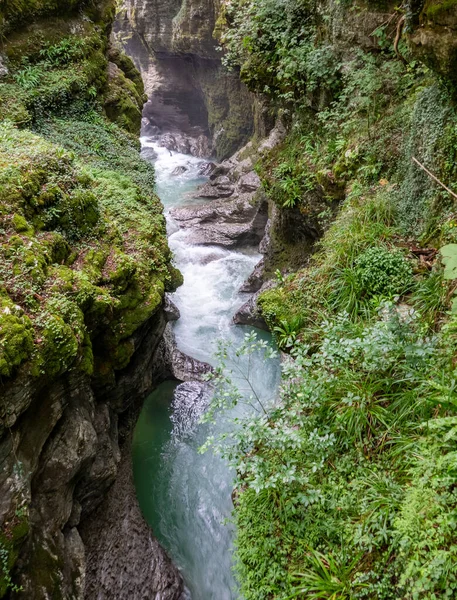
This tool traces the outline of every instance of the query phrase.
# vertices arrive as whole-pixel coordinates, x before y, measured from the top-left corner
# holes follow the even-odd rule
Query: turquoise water
[[[209,452],[202,455],[197,451],[209,434],[220,433],[226,422],[210,425],[199,424],[199,416],[206,406],[203,399],[190,408],[173,403],[176,382],[164,382],[146,400],[135,431],[133,446],[134,475],[138,498],[144,514],[155,534],[180,569],[193,600],[235,600],[239,597],[232,569],[233,526],[228,522],[232,510],[231,495],[234,475],[223,461]],[[174,295],[173,300],[180,309],[181,317],[174,325],[179,349],[198,359],[213,363],[217,340],[222,338],[239,344],[248,328],[232,326],[232,316],[247,297],[237,291],[261,257],[254,251],[236,252],[214,247],[191,246],[186,241],[186,232],[178,230],[169,218],[169,243],[174,252],[176,264],[184,275],[184,284]],[[154,146],[158,156],[155,162],[158,193],[167,211],[174,206],[202,202],[192,198],[191,193],[204,179],[197,174],[203,160],[175,153],[171,157],[168,150],[155,147],[152,141],[142,139],[143,146]],[[279,365],[264,362],[258,357],[254,369],[257,387],[264,397],[271,397],[278,383]],[[188,170],[178,176],[172,175],[174,168],[185,165]],[[239,416],[244,409],[240,406],[235,411]]]

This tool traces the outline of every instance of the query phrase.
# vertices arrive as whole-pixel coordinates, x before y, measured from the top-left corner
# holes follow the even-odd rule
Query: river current
[[[146,400],[135,431],[132,451],[136,491],[142,511],[157,537],[181,571],[192,600],[237,600],[239,596],[232,568],[232,548],[234,533],[231,523],[233,474],[226,463],[210,451],[200,455],[198,450],[208,436],[220,433],[227,420],[212,425],[200,424],[198,418],[205,406],[185,406],[174,401],[174,391],[178,383],[169,381],[159,386]],[[192,198],[192,192],[206,180],[198,172],[205,160],[159,148],[151,138],[142,138],[142,148],[147,151],[153,148],[157,156],[154,160],[158,194],[164,204],[168,228],[170,246],[174,253],[176,265],[184,275],[184,283],[172,297],[182,317],[173,325],[179,349],[196,358],[213,364],[217,340],[231,340],[238,346],[249,328],[232,325],[232,317],[248,296],[237,291],[261,257],[253,250],[234,251],[216,247],[195,246],[187,243],[185,230],[179,230],[167,213],[172,207],[204,202]],[[256,362],[254,370],[257,389],[263,397],[270,397],[278,382],[279,365],[255,357]],[[175,167],[187,167],[183,173],[173,174]],[[244,409],[239,405],[233,415],[241,416]]]

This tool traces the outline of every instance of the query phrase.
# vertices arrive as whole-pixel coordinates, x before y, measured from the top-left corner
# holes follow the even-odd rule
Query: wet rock
[[[163,340],[166,319],[163,312],[158,311],[130,337],[130,341],[135,351],[128,367],[117,373],[116,381],[98,382],[81,371],[73,370],[52,382],[24,374],[2,387],[0,418],[4,433],[0,433],[0,523],[18,523],[17,548],[18,558],[13,579],[24,588],[23,596],[31,600],[41,600],[48,597],[82,598],[86,565],[85,549],[78,535],[112,488],[118,473],[120,457],[118,424],[119,414],[139,405],[155,383],[170,375],[170,359]],[[142,583],[147,594],[154,588],[143,582],[143,557],[152,549],[154,556],[147,572],[157,593],[144,596],[157,599],[164,589],[163,598],[178,600],[180,594],[168,594],[169,588],[178,589],[181,584],[179,575],[168,567],[168,561],[145,522],[137,524],[114,540],[117,550],[112,545],[105,561],[106,545],[96,549],[97,540],[104,544],[103,536],[95,536],[91,541],[90,561],[100,558],[101,564],[90,563],[89,568],[99,574],[103,572],[101,588],[104,595],[87,595],[88,598],[121,598],[116,591],[126,585],[126,598],[143,597]],[[124,521],[129,528],[130,503],[118,506],[111,522],[104,522],[107,529]],[[151,574],[154,564],[157,569],[166,568],[168,572]],[[110,559],[118,550],[119,556],[112,560],[112,569],[108,572]],[[169,587],[164,583],[164,576],[171,582],[174,573],[176,577]],[[133,566],[124,567],[125,556]],[[19,522],[17,515],[18,508],[22,510]]]
[[[245,293],[254,293],[260,290],[264,282],[264,272],[265,262],[263,257],[256,266],[253,271],[247,279],[240,288],[240,292]]]
[[[175,337],[171,327],[168,323],[164,333],[164,341],[166,346],[166,350],[170,367],[170,375],[176,379],[183,382],[190,381],[203,381],[205,376],[214,369],[207,363],[198,360],[184,353],[177,348]]]
[[[189,230],[188,242],[193,244],[210,245],[218,245],[230,248],[240,246],[257,245],[263,237],[267,218],[267,205],[265,197],[261,195],[254,200],[249,196],[243,196],[235,199],[225,200],[220,199],[211,203],[195,206],[189,206],[173,209],[170,214],[178,223],[181,228]]]
[[[210,176],[216,167],[215,163],[211,162],[206,162],[208,163],[204,163],[199,167],[198,172],[198,174],[204,176]]]
[[[243,304],[233,317],[233,323],[237,325],[247,325],[268,331],[268,328],[264,319],[260,313],[257,304],[257,296],[252,296],[247,302]]]
[[[172,373],[175,378],[181,381],[202,381],[205,375],[212,371],[212,367],[208,364],[193,358],[180,351],[178,348],[175,348],[172,354]]]
[[[184,588],[181,576],[157,541],[143,518],[136,496],[133,480],[130,435],[124,443],[122,449],[122,456],[116,480],[98,509],[85,521],[80,529],[82,539],[86,549],[86,571],[85,596],[86,600],[112,600],[128,600],[144,598],[160,600],[179,600],[182,596]]]
[[[186,134],[179,132],[167,132],[158,136],[157,141],[158,145],[166,148],[171,152],[176,152],[184,154],[189,154],[198,157],[203,158],[211,154],[211,142],[207,136],[199,132],[194,136],[190,134]]]
[[[155,139],[157,138],[160,133],[160,128],[152,123],[151,122],[147,117],[143,116],[141,124],[141,132],[143,136],[149,136]]]
[[[202,187],[198,191],[194,196],[196,198],[201,198],[214,199],[225,198],[229,197],[234,194],[235,188],[229,182],[222,184],[209,182]]]
[[[141,151],[141,157],[149,162],[154,162],[157,158],[158,156],[154,148],[150,147],[143,147]]]
[[[274,282],[268,281],[263,284],[259,291],[254,294],[248,301],[243,304],[233,317],[233,324],[248,325],[268,331],[268,327],[261,313],[257,302],[260,294],[274,286]]]
[[[178,166],[171,172],[172,177],[173,176],[177,176],[182,174],[188,170],[188,169],[186,166],[182,165]]]
[[[178,308],[171,299],[169,294],[165,293],[164,309],[164,313],[167,321],[177,321],[180,317],[180,312]]]

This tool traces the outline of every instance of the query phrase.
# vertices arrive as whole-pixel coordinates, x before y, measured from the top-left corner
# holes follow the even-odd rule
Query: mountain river
[[[233,527],[230,523],[233,473],[225,462],[210,451],[200,455],[198,450],[208,436],[220,433],[227,421],[211,425],[199,423],[199,417],[206,407],[204,401],[198,407],[189,397],[189,404],[174,401],[174,392],[178,382],[167,381],[159,386],[146,400],[135,431],[133,446],[133,457],[135,484],[141,508],[154,533],[180,569],[192,600],[237,600],[239,596],[232,570]],[[172,297],[182,316],[173,326],[179,349],[195,358],[214,364],[217,339],[231,340],[238,346],[249,328],[232,325],[232,316],[248,296],[237,291],[261,257],[255,250],[228,250],[221,248],[188,245],[185,231],[179,229],[167,215],[170,246],[174,253],[176,265],[184,275],[184,283]],[[156,170],[157,192],[164,205],[166,215],[172,207],[204,202],[192,198],[192,192],[206,180],[198,174],[204,160],[181,154],[157,146],[153,139],[142,137],[142,147],[149,154],[152,147],[158,156],[153,162]],[[262,396],[270,398],[278,383],[280,365],[255,357],[255,385]],[[171,174],[180,165],[188,169],[179,175]],[[239,416],[245,409],[240,405],[231,411]],[[267,333],[258,333],[267,340]]]

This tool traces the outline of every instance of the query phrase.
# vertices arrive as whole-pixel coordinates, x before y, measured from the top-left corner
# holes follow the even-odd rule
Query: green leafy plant
[[[355,269],[360,282],[361,291],[368,296],[378,295],[381,294],[387,296],[400,295],[409,290],[412,284],[412,268],[410,263],[399,250],[391,250],[382,246],[369,248],[359,256],[355,262]]]

